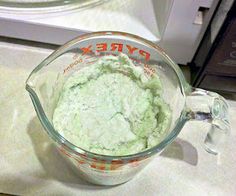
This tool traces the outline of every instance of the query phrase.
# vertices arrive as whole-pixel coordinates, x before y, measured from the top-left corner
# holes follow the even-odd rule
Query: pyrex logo
[[[147,62],[150,58],[150,53],[148,53],[148,52],[133,46],[128,44],[116,43],[109,43],[111,44],[106,43],[102,42],[104,43],[98,43],[94,45],[92,45],[92,44],[85,47],[80,48],[82,51],[82,55],[83,55],[96,52],[110,52],[108,51],[115,52],[113,51],[119,52],[123,52],[128,54],[129,55],[136,55],[140,56],[146,60]]]
[[[82,54],[81,53],[77,53],[72,57],[73,61],[69,64],[67,65],[63,71],[63,74],[67,73],[70,70],[78,65],[83,63],[88,65],[96,61],[97,56],[101,56],[105,55],[99,52],[105,52],[107,56],[108,55],[116,55],[112,53],[115,52],[122,52],[128,54],[126,55],[130,55],[129,58],[137,63],[139,63],[143,64],[143,62],[141,62],[141,59],[144,59],[147,63],[150,59],[150,53],[144,50],[138,48],[129,44],[125,44],[114,42],[110,43],[110,44],[102,42],[101,43],[91,44],[90,45],[79,48],[81,50]],[[144,71],[147,75],[151,76],[155,73],[155,69],[154,69],[149,65],[146,63],[144,63]],[[130,57],[132,56],[132,55],[136,57]],[[140,57],[140,59],[138,58],[137,57]]]

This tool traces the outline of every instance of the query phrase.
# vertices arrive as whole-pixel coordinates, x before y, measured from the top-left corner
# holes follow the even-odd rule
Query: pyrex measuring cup
[[[122,183],[128,181],[144,167],[169,144],[176,138],[187,120],[205,120],[212,124],[211,129],[208,133],[204,142],[207,151],[213,154],[217,154],[220,150],[221,146],[229,132],[228,107],[223,97],[215,93],[199,89],[193,89],[185,80],[179,67],[156,45],[140,37],[125,33],[117,32],[98,32],[81,36],[67,43],[54,52],[33,70],[26,82],[26,88],[29,93],[40,121],[51,139],[52,139],[63,156],[84,179],[93,183],[105,185],[113,185]],[[117,55],[122,52],[126,54],[132,59],[136,66],[141,66],[147,75],[158,74],[163,86],[163,98],[170,107],[172,111],[172,118],[167,136],[157,145],[154,147],[139,153],[125,156],[107,156],[89,152],[74,145],[68,141],[54,129],[52,121],[53,112],[55,108],[64,82],[71,74],[86,66],[90,66],[94,62],[104,55]]]

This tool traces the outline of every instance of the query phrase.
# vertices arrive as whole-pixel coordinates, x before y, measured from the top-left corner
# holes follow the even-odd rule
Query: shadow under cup
[[[158,47],[154,44],[148,41],[136,36],[124,33],[116,32],[99,32],[85,35],[77,38],[64,45],[54,52],[33,70],[26,82],[26,89],[28,90],[38,116],[44,128],[61,153],[65,158],[81,176],[88,181],[96,184],[109,185],[119,184],[127,181],[134,176],[153,159],[155,155],[159,154],[166,146],[174,140],[180,131],[187,119],[185,116],[185,90],[188,86],[178,66],[171,61],[169,57]],[[84,67],[89,66],[102,56],[107,55],[119,55],[119,53],[123,53],[129,56],[136,66],[141,66],[147,75],[157,74],[161,81],[163,89],[162,96],[166,103],[170,106],[172,114],[172,118],[170,123],[169,130],[166,130],[166,134],[161,143],[154,147],[142,152],[136,154],[124,156],[107,156],[95,154],[82,149],[74,145],[61,136],[54,128],[52,121],[53,113],[58,101],[63,84],[70,75]]]

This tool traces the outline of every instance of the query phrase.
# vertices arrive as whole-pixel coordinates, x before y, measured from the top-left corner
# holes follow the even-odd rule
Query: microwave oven
[[[79,35],[89,32],[100,31],[123,31],[141,36],[151,41],[156,43],[160,46],[179,64],[186,64],[191,61],[205,32],[214,12],[219,4],[220,0],[134,0],[108,0],[98,5],[81,9],[63,10],[63,6],[59,11],[52,11],[53,9],[48,10],[43,8],[20,8],[8,7],[0,1],[0,36],[15,38],[53,44],[60,45]]]

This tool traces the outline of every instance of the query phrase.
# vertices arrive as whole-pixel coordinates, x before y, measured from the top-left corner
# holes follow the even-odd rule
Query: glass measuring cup
[[[211,129],[208,133],[204,142],[206,150],[213,154],[217,154],[220,150],[221,146],[229,132],[230,128],[228,118],[228,107],[226,101],[218,94],[200,89],[193,89],[185,80],[179,67],[165,54],[163,50],[156,45],[140,37],[125,33],[119,32],[98,32],[81,36],[67,43],[54,52],[34,69],[26,81],[26,88],[29,93],[38,116],[44,128],[63,156],[70,164],[78,174],[88,181],[96,184],[107,185],[113,185],[125,182],[132,178],[169,144],[175,139],[186,122],[190,120],[204,120],[212,124]],[[106,156],[89,152],[74,145],[67,140],[54,129],[52,121],[52,117],[62,88],[65,81],[71,74],[86,66],[90,66],[94,62],[104,55],[117,55],[122,52],[126,54],[132,59],[136,66],[141,66],[147,75],[158,74],[163,86],[163,97],[165,101],[170,107],[172,111],[172,118],[167,135],[161,142],[154,147],[139,153],[125,156]]]

